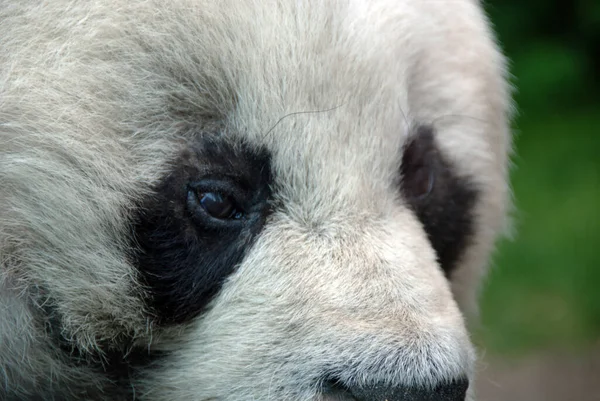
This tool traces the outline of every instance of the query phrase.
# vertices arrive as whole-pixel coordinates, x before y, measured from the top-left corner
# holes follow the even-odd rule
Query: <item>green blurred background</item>
[[[476,338],[487,354],[508,355],[522,355],[549,350],[578,351],[600,347],[600,136],[600,0],[573,1],[523,0],[489,0],[484,5],[494,25],[502,47],[511,61],[510,68],[516,90],[515,97],[518,113],[514,125],[516,151],[512,176],[516,207],[514,215],[516,235],[512,241],[503,241],[500,245],[483,293],[482,306],[482,326]]]

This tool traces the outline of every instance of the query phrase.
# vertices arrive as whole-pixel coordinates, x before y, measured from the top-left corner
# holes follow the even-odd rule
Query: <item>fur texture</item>
[[[509,93],[505,78],[505,65],[477,1],[366,0],[304,1],[203,0],[143,1],[117,0],[0,1],[0,376],[0,398],[11,400],[123,399],[160,400],[334,400],[323,388],[332,381],[349,389],[377,384],[431,388],[448,381],[474,377],[474,351],[466,332],[464,315],[475,312],[477,289],[496,237],[503,229],[508,201]],[[164,181],[178,166],[179,155],[197,145],[197,139],[213,135],[269,153],[270,194],[268,216],[253,240],[244,242],[244,254],[220,276],[218,290],[195,316],[169,325],[158,318],[152,303],[152,280],[144,280],[144,263],[134,263],[139,251],[136,225]],[[432,154],[444,161],[432,184],[454,185],[449,176],[478,192],[468,210],[436,199],[436,211],[458,222],[469,213],[468,238],[455,244],[453,268],[446,279],[429,236],[427,213],[418,214],[403,188],[408,181],[420,189],[432,163],[423,162],[408,170],[401,166],[407,147],[420,133],[419,126],[433,127]],[[209,157],[192,165],[200,176],[212,168]],[[200,258],[196,267],[191,259],[187,269],[204,269]]]

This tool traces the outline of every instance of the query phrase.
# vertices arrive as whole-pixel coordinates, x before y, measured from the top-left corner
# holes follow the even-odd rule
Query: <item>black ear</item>
[[[434,131],[430,126],[419,126],[412,137],[404,147],[401,168],[401,191],[406,201],[415,212],[421,222],[436,253],[440,264],[446,275],[449,276],[474,233],[474,208],[478,195],[478,191],[470,178],[457,175],[456,169],[442,154],[436,143]]]

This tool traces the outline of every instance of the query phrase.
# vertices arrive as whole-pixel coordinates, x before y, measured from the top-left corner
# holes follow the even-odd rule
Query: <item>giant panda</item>
[[[477,291],[496,240],[505,229],[511,195],[508,182],[511,104],[505,61],[478,0],[287,0],[269,1],[247,0],[5,0],[0,3],[0,400],[282,401],[452,401],[475,400],[476,354],[467,330],[467,321],[477,316]]]

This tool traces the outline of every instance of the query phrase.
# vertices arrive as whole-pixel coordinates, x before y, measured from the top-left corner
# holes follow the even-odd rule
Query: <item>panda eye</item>
[[[410,194],[411,198],[415,200],[420,200],[426,198],[431,192],[433,188],[435,180],[435,175],[433,169],[426,166],[421,166],[414,171],[412,176],[406,179],[405,185],[407,186],[407,190]]]
[[[201,193],[197,195],[200,206],[211,216],[218,219],[240,219],[242,216],[242,212],[238,210],[238,208],[235,202],[231,196],[226,196],[216,192],[207,192],[205,193]]]
[[[203,182],[188,186],[187,203],[188,210],[196,221],[203,222],[213,221],[217,220],[222,222],[240,220],[245,216],[244,212],[238,201],[239,197],[235,196],[236,191],[223,183]]]
[[[428,197],[433,191],[436,179],[436,175],[439,171],[439,156],[433,140],[433,134],[428,131],[422,131],[405,147],[403,157],[401,169],[402,177],[402,188],[404,193],[410,201],[420,201]]]

